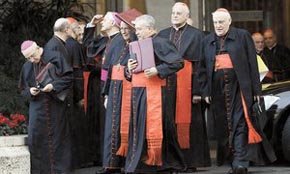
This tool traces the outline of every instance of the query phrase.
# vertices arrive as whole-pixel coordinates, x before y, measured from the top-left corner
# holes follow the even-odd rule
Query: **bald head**
[[[260,53],[264,48],[264,38],[262,34],[258,32],[252,34],[252,38],[254,42],[257,54],[258,53]]]
[[[120,24],[121,21],[116,17],[116,12],[109,11],[109,13],[108,11],[101,22],[101,30],[102,32],[106,32],[109,36],[112,31],[119,30]]]
[[[61,18],[57,19],[55,23],[53,28],[54,32],[65,32],[65,31],[69,26],[68,19],[64,18]]]
[[[181,8],[183,12],[187,15],[189,15],[190,11],[188,6],[187,5],[187,4],[181,2],[177,2],[173,5],[172,10],[175,8]]]
[[[221,8],[218,9],[212,13],[213,22],[215,30],[215,32],[217,35],[218,36],[224,36],[228,32],[231,22],[231,18],[230,14],[227,9]]]
[[[229,11],[227,9],[223,8],[217,8],[219,9],[215,9],[217,10],[213,12],[212,15],[214,17],[221,17],[226,18],[226,19],[231,21],[231,17]]]
[[[269,48],[271,48],[275,46],[277,42],[277,39],[275,34],[272,29],[266,29],[263,34],[265,42],[265,46]]]
[[[55,37],[56,36],[61,39],[61,40],[66,41],[66,40],[69,36],[68,32],[69,28],[69,23],[67,18],[60,18],[58,19],[57,19],[55,23],[53,29]]]

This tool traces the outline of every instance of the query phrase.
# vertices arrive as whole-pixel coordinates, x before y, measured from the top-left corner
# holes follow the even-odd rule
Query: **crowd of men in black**
[[[252,109],[253,104],[260,101],[261,89],[256,54],[261,56],[270,70],[267,76],[266,82],[282,80],[290,77],[290,53],[289,49],[277,43],[275,34],[269,29],[262,34],[256,32],[252,36],[245,30],[231,26],[231,15],[226,9],[220,8],[211,14],[215,31],[205,36],[202,31],[188,24],[189,18],[189,9],[186,4],[179,2],[172,7],[171,26],[159,32],[155,31],[155,19],[149,15],[142,15],[139,11],[132,9],[121,13],[107,12],[105,16],[96,14],[88,24],[82,24],[71,17],[58,19],[53,27],[54,35],[43,48],[30,40],[24,41],[21,46],[21,52],[28,61],[24,64],[21,72],[19,86],[23,95],[30,99],[28,144],[31,155],[31,173],[52,173],[63,174],[82,167],[99,166],[103,169],[96,173],[162,173],[195,172],[198,167],[206,167],[211,165],[205,118],[205,107],[210,105],[213,112],[209,119],[214,120],[217,143],[217,166],[227,163],[231,166],[229,173],[240,174],[247,174],[250,162],[261,165],[275,161],[276,157],[265,135],[253,120]],[[144,58],[153,56],[156,65],[139,72],[135,71],[140,63],[136,59],[132,59],[132,45],[146,42],[151,49],[140,56]],[[101,24],[100,33],[95,37],[96,27]]]

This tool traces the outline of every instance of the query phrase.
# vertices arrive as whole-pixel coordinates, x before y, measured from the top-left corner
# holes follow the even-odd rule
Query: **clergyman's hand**
[[[53,85],[52,84],[48,84],[43,88],[40,90],[43,92],[51,92],[53,89]]]
[[[204,99],[208,105],[209,104],[211,103],[211,97],[210,96],[206,96]]]
[[[92,19],[90,23],[94,25],[96,25],[102,21],[103,19],[103,15],[99,14],[96,14]]]
[[[79,100],[80,101],[76,104],[80,107],[83,107],[84,105],[84,99],[83,99]]]
[[[36,96],[38,93],[39,95],[40,90],[39,89],[35,87],[31,87],[30,90],[31,95]]]
[[[200,102],[201,100],[201,96],[194,95],[192,99],[192,103],[196,104]]]
[[[132,73],[132,69],[133,71],[138,65],[138,64],[137,60],[131,59],[129,59],[127,64],[128,70],[131,74]]]
[[[104,98],[104,107],[107,109],[108,96],[106,95]]]
[[[158,71],[156,67],[154,67],[144,70],[144,73],[147,78],[149,78],[153,76],[156,76],[158,73]]]

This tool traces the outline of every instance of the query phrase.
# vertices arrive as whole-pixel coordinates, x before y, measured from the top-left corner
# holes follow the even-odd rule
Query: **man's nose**
[[[216,24],[218,28],[222,26],[220,23],[218,23]]]

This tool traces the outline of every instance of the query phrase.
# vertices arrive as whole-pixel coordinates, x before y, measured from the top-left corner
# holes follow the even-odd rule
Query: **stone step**
[[[0,173],[3,174],[30,174],[30,154],[27,146],[25,146],[26,142],[27,135],[18,135],[14,136],[0,136]]]

